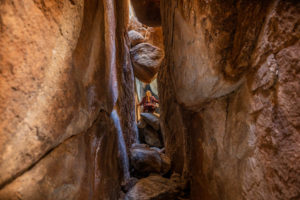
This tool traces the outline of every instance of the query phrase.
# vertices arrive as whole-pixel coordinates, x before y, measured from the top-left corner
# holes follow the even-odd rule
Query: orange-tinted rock
[[[47,1],[35,1],[29,0],[25,2],[14,0],[1,2],[0,15],[1,22],[0,51],[0,91],[0,199],[72,199],[76,198],[81,199],[95,198],[100,199],[116,199],[120,189],[121,182],[128,177],[128,163],[125,142],[129,145],[135,141],[136,128],[135,123],[133,90],[133,72],[130,62],[128,43],[123,36],[126,36],[125,28],[128,20],[127,1],[118,2],[97,0],[85,1],[81,0]],[[117,111],[112,113],[114,107]]]
[[[100,119],[93,125],[88,133],[81,133],[66,140],[51,151],[30,169],[0,190],[0,199],[7,200],[19,198],[26,200],[41,199],[86,199],[90,197],[102,199],[117,199],[120,188],[120,181],[122,178],[119,173],[121,168],[123,167],[119,161],[119,150],[118,145],[119,136],[112,119],[103,112]],[[101,148],[94,148],[95,145],[103,147]],[[98,188],[94,190],[91,188]]]
[[[75,87],[78,83],[71,68],[72,56],[80,34],[83,17],[83,1],[77,1],[75,6],[68,1],[43,3],[36,1],[28,1],[25,8],[23,3],[19,1],[6,1],[1,4],[1,24],[2,30],[0,40],[1,47],[0,49],[1,65],[0,84],[1,88],[0,107],[1,116],[0,129],[1,144],[0,149],[0,185],[7,183],[31,166],[50,150],[69,137],[84,131],[95,118],[95,113],[88,112],[95,97],[88,97],[86,92],[95,93],[92,83],[83,94]],[[80,98],[86,97],[85,103],[79,106]],[[89,99],[91,105],[87,104]]]
[[[147,43],[149,43],[162,49],[164,49],[163,44],[163,37],[162,28],[160,27],[148,27],[145,36]]]
[[[299,23],[300,17],[299,13],[300,3],[295,1],[241,1],[237,3],[226,1],[189,1],[179,0],[171,1],[163,0],[162,5],[162,19],[166,57],[166,64],[161,68],[158,77],[162,126],[165,138],[166,153],[172,159],[172,168],[187,177],[191,177],[191,199],[205,199],[209,200],[220,199],[297,199],[300,193],[299,184],[300,159],[299,154],[299,126],[300,108],[299,83],[300,36]]]

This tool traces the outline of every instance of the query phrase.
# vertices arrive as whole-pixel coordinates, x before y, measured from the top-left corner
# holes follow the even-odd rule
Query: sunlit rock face
[[[2,2],[0,10],[1,27],[0,34],[0,114],[0,199],[116,199],[118,195],[120,182],[128,177],[128,161],[125,148],[135,141],[136,126],[135,125],[133,88],[133,71],[131,66],[125,28],[128,20],[127,1],[120,1],[116,4],[113,0],[104,1],[100,0],[85,1],[81,0],[47,1],[22,1],[13,0]]]
[[[297,199],[300,193],[299,184],[300,159],[299,155],[300,149],[299,123],[300,113],[299,103],[300,99],[298,92],[300,88],[299,75],[300,46],[299,42],[300,34],[299,24],[300,18],[299,12],[300,4],[296,1],[193,1],[177,0],[173,1],[163,0],[161,4],[162,24],[164,35],[165,57],[165,63],[160,69],[158,77],[162,128],[165,138],[166,152],[172,160],[172,168],[186,177],[191,177],[191,199],[223,200],[252,199]]]

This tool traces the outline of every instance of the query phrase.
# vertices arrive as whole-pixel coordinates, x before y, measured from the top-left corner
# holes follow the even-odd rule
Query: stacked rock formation
[[[164,57],[164,52],[162,48],[156,43],[154,42],[157,34],[158,36],[160,32],[153,28],[146,28],[133,19],[132,26],[133,29],[128,32],[128,34],[131,46],[130,53],[134,71],[134,75],[140,80],[146,83],[149,83],[155,79],[157,75],[158,70],[161,64]],[[162,42],[159,43],[162,44]],[[162,37],[157,37],[160,38]]]
[[[133,177],[122,187],[123,192],[126,192],[121,199],[130,200],[137,200],[141,199],[145,200],[156,199],[183,199],[187,194],[183,191],[186,185],[178,173],[172,173],[171,166],[171,160],[164,152],[163,142],[160,127],[159,117],[150,113],[142,113],[140,122],[138,123],[139,133],[139,137],[142,144],[133,144],[130,153],[131,173]]]

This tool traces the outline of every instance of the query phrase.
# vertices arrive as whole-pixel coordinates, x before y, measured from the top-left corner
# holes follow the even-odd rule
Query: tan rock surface
[[[118,193],[115,193],[120,190],[120,180],[123,178],[119,176],[120,170],[123,166],[119,164],[119,159],[120,151],[117,144],[119,139],[118,133],[112,120],[104,112],[95,124],[91,128],[89,134],[83,133],[79,134],[68,139],[43,157],[41,160],[30,169],[0,190],[0,199],[11,200],[18,198],[26,200],[34,200],[47,199],[51,200],[80,199],[87,199],[88,197],[96,199],[118,199]],[[93,148],[96,145],[103,148]]]
[[[299,47],[300,31],[298,26],[300,18],[298,10],[300,5],[297,1],[240,1],[236,4],[228,1],[171,1],[163,0],[162,5],[162,20],[166,61],[158,76],[162,126],[165,138],[166,154],[170,156],[172,161],[172,168],[184,175],[189,174],[191,178],[191,199],[220,199],[224,200],[247,199],[296,199],[300,196],[299,179],[300,153],[299,144],[299,127],[298,123],[300,115],[299,106],[300,99],[299,92]]]
[[[13,0],[1,2],[0,11],[0,22],[1,26],[0,39],[0,113],[0,199],[75,199],[86,199],[90,198],[105,199],[114,199],[119,192],[121,181],[128,177],[128,162],[125,143],[129,145],[135,141],[136,133],[133,92],[133,71],[131,67],[128,47],[128,43],[124,37],[128,10],[126,1],[121,1],[116,4],[113,0],[105,1],[99,0],[85,1],[78,0],[66,1],[21,1]],[[116,110],[111,115],[114,106]]]

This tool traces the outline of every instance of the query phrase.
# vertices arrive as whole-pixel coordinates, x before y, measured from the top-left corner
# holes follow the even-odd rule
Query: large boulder
[[[155,115],[151,113],[141,113],[141,118],[155,130],[157,131],[160,130],[160,123],[159,118]]]
[[[158,70],[164,57],[164,53],[162,49],[159,48],[148,43],[140,43],[132,48],[130,51],[132,63],[133,63],[134,71],[135,76],[140,80],[144,82],[149,83],[156,77]]]
[[[149,149],[150,148],[132,148],[130,152],[131,163],[134,168],[134,169],[143,174],[148,174],[152,172],[154,172],[159,173],[161,169],[161,165],[162,161],[160,157],[160,155],[157,151]]]
[[[159,173],[163,174],[167,173],[170,169],[170,164],[171,164],[170,160],[165,154],[161,153],[157,150],[151,149],[145,145],[135,145],[130,149],[130,154],[131,164],[138,174],[143,175],[148,175],[151,173]]]
[[[159,200],[168,199],[176,199],[180,193],[180,184],[176,181],[162,177],[158,175],[152,175],[150,176],[142,179],[126,194],[125,199],[128,200],[151,200],[155,199]]]
[[[145,41],[145,39],[142,34],[134,30],[132,30],[128,32],[128,36],[132,47],[136,45]]]

